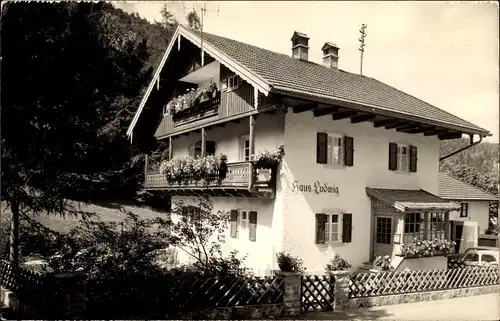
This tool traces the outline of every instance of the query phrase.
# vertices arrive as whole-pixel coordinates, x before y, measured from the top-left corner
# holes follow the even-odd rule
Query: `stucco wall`
[[[284,250],[302,258],[308,270],[322,272],[326,263],[337,252],[356,267],[369,260],[371,230],[370,223],[371,208],[369,199],[364,187],[408,189],[423,189],[436,194],[438,189],[438,177],[439,141],[436,136],[426,137],[422,134],[412,135],[373,127],[373,123],[351,124],[350,120],[333,121],[329,116],[314,118],[311,112],[296,114],[289,112],[286,116],[284,142],[286,154],[283,164],[282,184],[284,189],[283,199],[284,203]],[[326,165],[316,164],[316,134],[320,131],[334,132],[354,137],[354,167],[331,168]],[[331,211],[352,213],[352,243],[333,245],[315,245],[315,213],[327,213]],[[388,170],[388,142],[408,143],[418,147],[418,173],[399,173]],[[315,181],[338,187],[340,195],[293,192],[292,185],[295,180],[302,184],[313,185]]]
[[[242,118],[239,123],[226,123],[224,127],[212,127],[206,131],[206,138],[207,140],[216,142],[216,154],[222,153],[228,156],[228,162],[234,162],[239,161],[240,154],[239,150],[240,136],[249,133],[249,118]],[[266,114],[262,114],[257,117],[255,123],[255,151],[258,152],[266,149],[271,150],[283,144],[284,120],[284,114],[278,114],[272,115]],[[195,140],[201,140],[201,134],[192,132],[188,135],[179,137],[174,139],[173,157],[184,156],[189,156],[189,146],[193,144]]]
[[[455,201],[461,203],[468,203],[468,218],[460,217],[460,213],[458,211],[454,211],[450,212],[450,220],[461,221],[471,221],[478,222],[479,226],[479,234],[482,234],[488,228],[489,216],[489,202],[483,201],[470,201],[466,202],[460,201]]]
[[[237,249],[240,257],[247,255],[246,266],[252,269],[256,275],[271,275],[271,271],[277,268],[276,261],[276,253],[281,250],[282,241],[282,234],[278,232],[283,230],[281,213],[274,213],[275,202],[271,199],[254,199],[238,197],[237,198],[221,197],[215,197],[210,199],[214,202],[214,214],[218,211],[228,211],[235,209],[257,211],[257,218],[256,241],[250,241],[247,234],[243,234],[237,238],[230,237],[229,230],[229,224],[225,232],[225,242],[222,247],[223,255],[228,255],[231,250]],[[184,252],[179,250],[178,259],[180,263],[188,263],[192,262],[189,256]],[[188,204],[193,204],[193,197],[177,197],[172,197],[173,203],[181,199]],[[173,221],[178,218],[172,217]]]

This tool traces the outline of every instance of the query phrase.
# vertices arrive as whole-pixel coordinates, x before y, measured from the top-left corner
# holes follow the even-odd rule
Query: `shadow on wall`
[[[338,312],[315,312],[303,314],[301,315],[301,319],[316,320],[384,320],[391,319],[392,314],[390,314],[384,309],[372,309],[363,308],[361,309]]]

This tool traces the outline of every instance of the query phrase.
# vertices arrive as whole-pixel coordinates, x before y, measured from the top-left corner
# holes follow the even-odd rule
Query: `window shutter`
[[[233,238],[237,238],[237,227],[238,211],[236,210],[231,210],[230,215],[230,236]]]
[[[206,148],[206,155],[213,155],[215,154],[216,146],[215,142],[213,141],[207,141],[205,142]]]
[[[410,172],[417,172],[417,147],[415,146],[410,146],[410,166]]]
[[[342,216],[342,242],[345,243],[349,243],[351,242],[352,226],[352,214],[348,213],[344,213]]]
[[[317,163],[320,164],[326,164],[327,162],[327,157],[328,139],[328,135],[325,133],[319,133],[318,131],[317,136]]]
[[[327,219],[327,215],[325,214],[319,213],[321,214],[316,214],[316,244],[324,244],[325,242],[325,232]]]
[[[398,147],[396,143],[390,143],[389,146],[389,170],[397,170],[397,159]]]
[[[257,212],[255,211],[251,211],[249,214],[249,221],[250,225],[249,232],[249,240],[254,242],[256,241],[256,237],[257,219]]]
[[[347,166],[353,166],[354,158],[354,139],[351,137],[345,136],[344,139],[344,165]]]

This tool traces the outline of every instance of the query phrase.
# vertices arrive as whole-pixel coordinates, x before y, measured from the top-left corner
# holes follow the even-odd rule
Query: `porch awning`
[[[422,189],[418,190],[388,189],[372,188],[367,187],[366,191],[368,195],[384,203],[393,207],[401,213],[416,211],[421,212],[426,211],[433,212],[457,210],[460,208],[460,204],[448,201],[441,198]]]

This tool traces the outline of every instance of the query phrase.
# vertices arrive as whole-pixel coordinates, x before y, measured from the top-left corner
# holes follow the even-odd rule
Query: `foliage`
[[[336,253],[333,259],[332,258],[326,266],[325,269],[327,272],[332,271],[342,271],[351,268],[351,264],[350,264],[338,254]]]
[[[393,269],[391,262],[392,261],[389,255],[384,255],[386,256],[376,256],[374,262],[373,260],[373,265],[377,267],[379,267],[384,271],[388,271],[392,269]]]
[[[286,272],[297,272],[301,273],[305,272],[306,268],[303,265],[303,261],[299,258],[290,254],[288,254],[284,252],[281,252],[277,253],[277,262],[279,267],[281,271]]]
[[[166,30],[171,31],[175,30],[178,24],[177,20],[175,18],[172,13],[168,10],[168,7],[166,3],[165,3],[160,10],[160,14],[162,18],[162,23],[163,25]]]
[[[270,168],[273,166],[278,165],[281,160],[284,154],[284,146],[282,145],[271,151],[266,150],[264,151],[256,154],[251,157],[253,163],[257,169],[264,168]]]
[[[202,29],[201,28],[201,23],[196,11],[193,10],[188,14],[186,18],[188,22],[188,26],[193,29],[198,30]]]
[[[196,181],[205,180],[207,183],[214,179],[221,180],[225,177],[227,165],[227,156],[222,154],[194,158],[192,157],[178,157],[168,161],[163,161],[160,166],[160,172],[166,175],[168,181],[176,181],[181,183],[183,179],[188,178],[194,179]]]
[[[411,241],[403,244],[401,248],[401,255],[405,257],[425,257],[437,255],[442,254],[448,254],[452,252],[452,250],[456,244],[454,241],[450,241],[445,239],[425,240],[419,240],[415,238]]]
[[[203,101],[214,97],[217,87],[216,83],[212,79],[208,83],[201,87],[197,88],[191,88],[186,90],[186,93],[173,98],[167,105],[166,108],[168,113],[171,114],[190,108],[197,104],[197,102]]]

